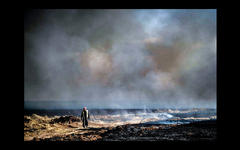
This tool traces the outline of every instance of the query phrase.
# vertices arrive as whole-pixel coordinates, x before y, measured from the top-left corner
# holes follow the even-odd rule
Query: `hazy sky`
[[[178,108],[189,107],[216,107],[216,10],[173,10],[169,9],[157,10],[139,10],[35,10],[24,13],[24,95],[25,107],[30,108],[77,108],[81,106],[86,106],[90,108],[170,108],[174,107]]]

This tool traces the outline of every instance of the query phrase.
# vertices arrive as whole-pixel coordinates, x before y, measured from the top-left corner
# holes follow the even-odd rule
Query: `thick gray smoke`
[[[34,10],[24,14],[24,95],[25,107],[34,108],[78,108],[85,105],[91,108],[161,108],[209,107],[216,108],[216,10]]]

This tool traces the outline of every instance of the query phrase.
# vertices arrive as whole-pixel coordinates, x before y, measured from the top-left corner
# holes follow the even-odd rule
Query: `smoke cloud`
[[[175,108],[207,107],[216,108],[216,10],[152,10],[32,10],[24,14],[24,100],[26,108],[79,108],[79,106],[86,106],[90,108]]]

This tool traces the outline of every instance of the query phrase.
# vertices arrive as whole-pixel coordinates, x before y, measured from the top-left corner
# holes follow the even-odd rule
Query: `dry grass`
[[[70,122],[62,123],[54,123],[52,124],[50,123],[53,119],[60,118],[60,116],[51,117],[45,116],[41,116],[34,114],[31,116],[24,116],[24,141],[29,141],[34,139],[35,138],[41,139],[50,138],[56,136],[66,136],[74,133],[79,134],[83,134],[88,131],[82,130],[83,129],[82,124],[82,122],[74,122],[68,123]],[[91,121],[89,121],[89,127],[94,128],[100,128],[105,126],[109,126],[110,125],[105,125],[94,123]]]

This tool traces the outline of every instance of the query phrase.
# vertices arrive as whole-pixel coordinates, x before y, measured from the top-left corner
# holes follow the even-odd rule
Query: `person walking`
[[[90,116],[88,111],[86,107],[84,107],[81,114],[81,118],[83,127],[84,128],[88,127],[88,119],[90,119]]]

